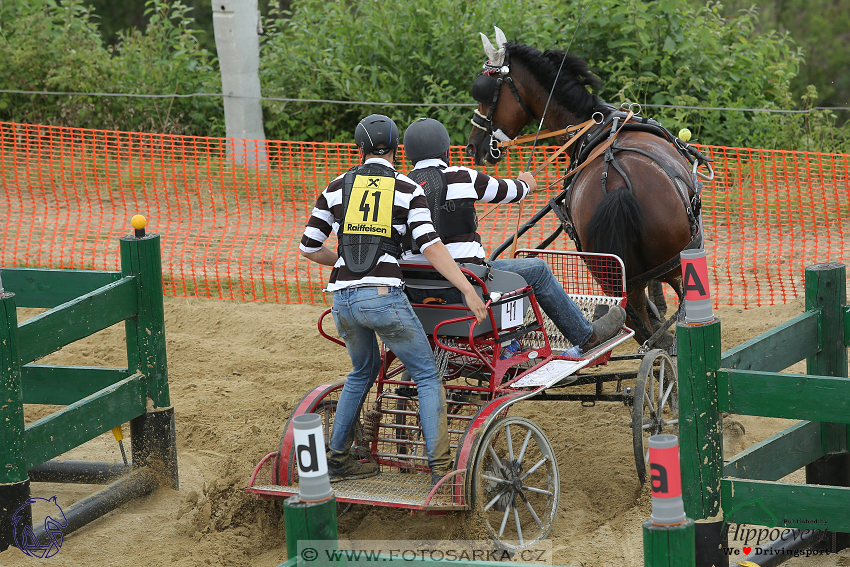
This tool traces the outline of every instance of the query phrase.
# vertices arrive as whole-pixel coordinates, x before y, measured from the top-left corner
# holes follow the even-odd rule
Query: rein
[[[622,130],[624,125],[631,119],[634,113],[630,110],[627,116],[620,125],[617,130],[613,132],[605,142],[596,147],[582,164],[557,179],[553,182],[546,186],[546,188],[552,187],[578,172],[588,165],[606,150],[613,143],[617,136]],[[592,119],[576,126],[570,128],[577,129],[581,128],[581,132],[572,138],[554,153],[545,161],[531,172],[533,176],[535,176],[573,143],[586,133],[596,122]],[[478,218],[485,218],[501,204],[493,204]],[[530,138],[525,136],[516,139],[526,141]],[[516,240],[516,233],[514,240]]]
[[[530,134],[518,137],[512,140],[501,141],[496,144],[497,147],[509,147],[531,141],[535,139],[559,136],[563,134],[577,131],[588,125],[591,125],[596,122],[592,119],[589,120],[578,125],[572,126],[552,132],[548,130],[543,131],[538,134]]]

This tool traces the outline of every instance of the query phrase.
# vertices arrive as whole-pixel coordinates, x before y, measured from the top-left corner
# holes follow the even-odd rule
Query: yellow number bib
[[[392,215],[394,202],[395,184],[395,179],[391,177],[362,175],[357,175],[354,180],[345,214],[343,232],[350,234],[358,234],[391,237],[392,229]]]

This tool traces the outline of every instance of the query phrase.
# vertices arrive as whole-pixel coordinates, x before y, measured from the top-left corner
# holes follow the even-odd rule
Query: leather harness
[[[607,179],[611,166],[623,179],[627,190],[633,193],[633,187],[626,173],[616,160],[616,153],[627,151],[637,153],[649,158],[659,165],[671,180],[687,214],[691,228],[691,240],[683,250],[703,247],[703,236],[699,219],[701,204],[700,196],[702,184],[694,173],[689,179],[682,176],[662,159],[641,149],[618,145],[619,140],[614,140],[603,152],[604,165],[601,177],[602,192],[608,194]],[[658,122],[645,117],[634,117],[626,123],[618,124],[627,117],[627,113],[606,105],[609,111],[603,122],[586,135],[580,144],[577,157],[571,161],[570,170],[581,167],[593,150],[607,138],[603,134],[610,129],[609,137],[620,128],[626,131],[644,131],[661,137],[672,143],[682,156],[691,163],[695,159],[707,159],[695,149],[678,143],[678,139]],[[561,207],[553,200],[550,204],[578,250],[582,251],[580,239],[573,225],[570,207],[572,192],[580,175],[576,174],[565,181],[564,195]],[[680,256],[678,254],[665,263],[628,280],[626,284],[627,290],[642,286],[648,282],[680,266]],[[689,201],[677,180],[693,191],[694,195]]]

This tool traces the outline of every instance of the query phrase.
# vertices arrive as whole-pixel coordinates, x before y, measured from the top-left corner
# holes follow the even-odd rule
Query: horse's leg
[[[628,316],[626,322],[627,326],[635,331],[635,338],[639,344],[643,345],[651,336],[653,332],[649,316],[647,310],[645,287],[632,289],[628,294],[628,300],[626,310]]]
[[[677,320],[680,322],[684,321],[684,310],[682,307],[683,303],[682,303],[684,294],[683,287],[683,283],[681,269],[677,268],[678,269],[672,270],[663,276],[662,276],[661,280],[671,286],[677,294],[678,300],[679,311]]]
[[[667,305],[661,280],[652,279],[648,285],[648,298],[657,308],[659,316],[662,318],[666,315],[667,309]]]

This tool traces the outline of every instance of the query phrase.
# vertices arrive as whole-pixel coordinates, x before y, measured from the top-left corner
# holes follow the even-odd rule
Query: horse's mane
[[[548,92],[551,88],[563,60],[563,66],[552,98],[577,116],[584,118],[589,116],[599,101],[599,97],[587,90],[588,86],[598,89],[602,88],[602,81],[592,73],[586,60],[580,57],[568,55],[564,61],[564,52],[559,50],[547,50],[543,52],[524,44],[509,42],[505,46],[511,63],[519,59],[535,79]]]

